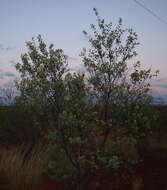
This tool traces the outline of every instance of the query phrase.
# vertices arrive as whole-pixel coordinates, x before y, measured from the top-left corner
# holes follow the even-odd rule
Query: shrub
[[[37,45],[33,38],[31,42],[27,42],[28,52],[21,56],[22,63],[17,63],[16,68],[21,73],[21,79],[16,85],[20,91],[20,95],[17,99],[17,103],[33,110],[32,114],[34,125],[42,128],[42,120],[38,119],[41,117],[48,122],[47,129],[47,133],[51,142],[51,153],[53,153],[53,159],[48,164],[50,173],[59,177],[68,177],[73,180],[73,189],[79,184],[86,181],[100,169],[109,168],[116,172],[121,168],[130,167],[130,164],[134,164],[133,156],[122,154],[122,143],[127,142],[127,145],[133,149],[140,141],[143,137],[150,134],[152,126],[152,118],[148,108],[151,101],[151,96],[149,96],[149,80],[159,72],[152,74],[151,69],[142,69],[140,62],[134,62],[129,66],[128,62],[137,55],[135,48],[139,44],[137,41],[137,34],[131,29],[126,29],[122,28],[122,18],[114,28],[112,23],[106,23],[99,15],[96,9],[93,9],[97,18],[97,25],[90,25],[93,32],[92,36],[83,31],[90,43],[90,48],[88,52],[85,48],[81,54],[84,65],[87,70],[86,74],[75,73],[71,74],[68,70],[67,63],[67,56],[59,49],[54,49],[52,44],[47,48],[40,35],[37,38]],[[54,159],[54,151],[60,155]],[[96,109],[97,105],[100,107],[98,114]],[[110,140],[111,135],[112,136],[112,144]],[[44,127],[41,131],[45,131]]]

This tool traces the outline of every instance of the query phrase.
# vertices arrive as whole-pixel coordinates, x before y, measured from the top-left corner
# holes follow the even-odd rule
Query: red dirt
[[[82,186],[82,187],[78,188],[78,190],[112,190],[110,189],[119,190],[167,190],[167,157],[162,157],[160,154],[158,157],[152,156],[147,156],[143,158],[144,160],[139,166],[137,169],[136,174],[141,177],[142,181],[142,185],[143,186],[138,189],[133,189],[130,180],[125,180],[123,184],[122,182],[121,185],[118,189],[115,185],[113,189],[113,176],[111,172],[112,171],[102,171],[92,178],[91,181]],[[49,181],[42,186],[35,190],[66,190],[68,186],[68,184],[63,181],[60,181],[57,180],[53,181]],[[0,190],[8,190],[6,189],[1,189],[0,187]]]
[[[66,184],[62,181],[58,181],[54,180],[56,181],[50,181],[47,183],[45,183],[47,184],[42,187],[37,190],[66,190],[67,186],[67,184]]]

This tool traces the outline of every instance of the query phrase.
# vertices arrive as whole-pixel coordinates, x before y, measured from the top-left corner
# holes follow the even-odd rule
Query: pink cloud
[[[152,86],[157,85],[155,86],[160,85],[167,85],[167,78],[159,78],[154,80],[153,80],[150,82]]]
[[[158,86],[152,86],[151,89],[151,93],[154,97],[155,96],[167,95],[167,88],[165,88]]]

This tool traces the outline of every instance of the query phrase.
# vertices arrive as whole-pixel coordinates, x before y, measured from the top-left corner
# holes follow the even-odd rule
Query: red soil
[[[121,187],[117,188],[115,187],[117,186],[113,186],[113,175],[111,171],[112,170],[104,170],[106,171],[101,171],[99,172],[94,176],[87,182],[78,187],[77,190],[109,190],[113,189],[118,190],[132,190],[131,185],[131,184],[126,181],[125,183],[122,183]],[[69,184],[63,181],[58,181],[54,180],[56,181],[50,181],[45,185],[42,187],[37,190],[67,190]]]
[[[142,180],[142,186],[138,189],[136,190],[166,190],[167,188],[167,157],[162,157],[159,155],[158,157],[152,156],[148,156],[144,158],[144,160],[139,166],[136,171],[137,176],[140,176]],[[88,183],[84,184],[83,183],[81,187],[76,190],[135,190],[137,189],[133,189],[130,180],[126,180],[120,184],[122,185],[118,187],[114,186],[113,188],[113,176],[112,172],[108,170],[109,171],[104,171],[98,172],[98,174],[91,179]],[[42,186],[35,190],[67,190],[68,185],[66,182],[62,181],[54,180],[56,181],[49,181]],[[8,189],[0,188],[0,190],[6,190]]]
[[[47,184],[42,187],[37,190],[66,190],[67,188],[67,184],[62,181],[58,181],[54,180],[56,181],[50,181],[46,183]]]

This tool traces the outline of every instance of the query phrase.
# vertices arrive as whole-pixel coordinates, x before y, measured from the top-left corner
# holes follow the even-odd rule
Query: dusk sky
[[[123,26],[132,28],[137,32],[140,45],[137,49],[138,53],[137,60],[141,61],[142,65],[146,68],[150,67],[154,70],[159,69],[160,73],[158,78],[152,82],[155,95],[161,95],[167,98],[167,0],[137,0],[151,10],[165,22],[161,21],[143,8],[133,0],[0,0],[0,79],[0,85],[6,85],[9,80],[13,80],[17,74],[13,65],[19,61],[20,54],[26,52],[25,42],[31,40],[31,38],[41,34],[45,42],[54,44],[56,48],[62,48],[70,58],[71,69],[79,69],[81,61],[79,55],[83,47],[87,47],[88,44],[82,33],[83,30],[90,31],[89,27],[91,23],[96,23],[96,19],[92,10],[94,7],[97,8],[101,16],[105,18],[106,21],[112,21],[115,25],[121,16],[123,20]]]

